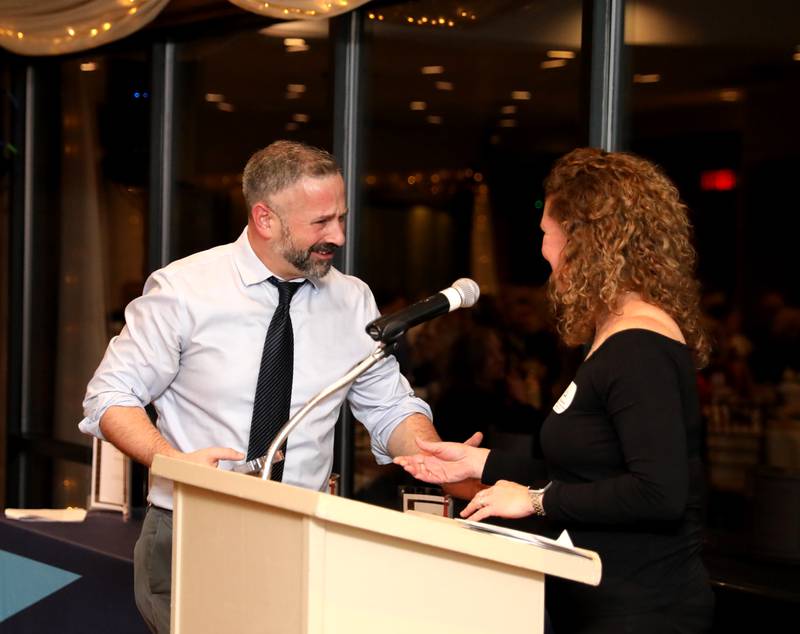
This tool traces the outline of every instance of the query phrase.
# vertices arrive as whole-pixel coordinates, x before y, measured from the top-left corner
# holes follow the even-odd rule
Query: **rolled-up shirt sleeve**
[[[421,414],[432,420],[431,409],[427,403],[416,396],[408,381],[402,374],[398,363],[394,356],[390,356],[377,363],[354,382],[348,394],[348,400],[354,416],[365,426],[371,436],[371,450],[378,464],[388,464],[393,460],[388,450],[389,439],[396,427],[408,417],[414,414]],[[363,315],[362,319],[365,324],[379,316],[372,294],[366,289],[362,307]]]
[[[84,433],[103,438],[99,423],[106,410],[112,406],[143,407],[159,396],[172,381],[178,372],[182,342],[182,333],[186,319],[185,307],[163,272],[155,272],[146,282],[143,295],[130,303],[125,311],[126,324],[120,334],[111,340],[103,359],[88,385],[83,404],[84,419],[79,423],[79,429]]]

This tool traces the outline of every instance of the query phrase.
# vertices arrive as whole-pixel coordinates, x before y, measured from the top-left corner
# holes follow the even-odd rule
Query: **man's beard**
[[[331,260],[318,260],[312,259],[311,255],[315,252],[326,253],[334,253],[340,247],[332,243],[323,242],[317,243],[306,249],[300,249],[296,247],[286,224],[284,224],[282,231],[281,255],[299,271],[307,277],[314,279],[318,279],[324,277],[329,271],[332,265]]]

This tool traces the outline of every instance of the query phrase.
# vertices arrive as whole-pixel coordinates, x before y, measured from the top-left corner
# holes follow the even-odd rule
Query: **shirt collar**
[[[245,286],[249,286],[259,284],[273,276],[279,279],[283,279],[271,271],[254,252],[249,240],[247,226],[233,245],[233,254],[236,267]],[[321,280],[316,279],[299,277],[287,281],[295,281],[306,280],[311,284],[315,291],[319,291],[321,284]]]

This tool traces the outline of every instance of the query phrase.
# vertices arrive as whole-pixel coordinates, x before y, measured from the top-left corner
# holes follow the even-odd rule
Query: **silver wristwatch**
[[[549,487],[551,483],[548,483],[546,486],[540,489],[534,489],[528,488],[528,492],[533,514],[540,516],[545,516],[546,514],[543,505],[543,497],[544,493]]]

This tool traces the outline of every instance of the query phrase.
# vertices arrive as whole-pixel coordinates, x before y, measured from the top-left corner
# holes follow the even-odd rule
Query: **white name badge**
[[[571,404],[577,391],[577,385],[572,381],[553,407],[553,411],[560,414],[567,410]]]

